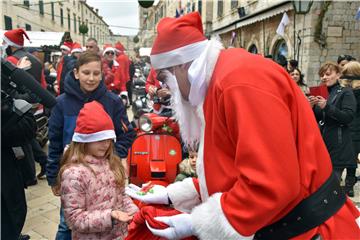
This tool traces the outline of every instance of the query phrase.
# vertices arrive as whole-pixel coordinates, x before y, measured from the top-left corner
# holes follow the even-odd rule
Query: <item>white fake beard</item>
[[[180,128],[180,132],[183,142],[189,150],[196,150],[198,145],[200,141],[201,135],[202,123],[198,109],[202,106],[192,106],[188,101],[184,100],[182,96],[177,83],[176,76],[167,71],[166,72],[167,77],[166,82],[171,92],[172,97],[171,98],[171,106],[174,112],[175,119],[177,120]]]

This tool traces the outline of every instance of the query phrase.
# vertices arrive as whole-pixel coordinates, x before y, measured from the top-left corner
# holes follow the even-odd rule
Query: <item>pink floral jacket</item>
[[[65,219],[72,231],[72,239],[75,240],[79,239],[96,240],[124,239],[127,234],[127,228],[128,224],[123,222],[112,221],[111,214],[111,210],[120,210],[131,214],[139,210],[137,207],[127,195],[125,195],[124,188],[120,188],[116,186],[114,176],[109,167],[108,161],[103,159],[95,159],[94,157],[86,156],[86,160],[94,171],[95,175],[89,168],[81,164],[71,166],[62,173],[61,188],[61,200],[65,215]]]

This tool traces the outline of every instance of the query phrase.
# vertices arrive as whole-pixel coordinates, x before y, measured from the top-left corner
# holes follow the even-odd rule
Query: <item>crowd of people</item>
[[[356,220],[360,214],[348,196],[353,197],[360,146],[360,63],[349,55],[339,56],[338,63],[326,62],[319,70],[319,78],[328,91],[328,97],[312,94],[296,61],[290,60],[285,68],[268,59],[237,48],[224,49],[219,39],[208,40],[204,35],[199,14],[195,12],[179,18],[165,18],[160,21],[151,54],[151,69],[147,77],[146,90],[151,98],[167,99],[180,126],[183,145],[187,147],[189,156],[179,164],[179,173],[174,183],[166,187],[155,185],[152,191],[143,193],[140,188],[125,187],[128,177],[127,154],[137,134],[127,116],[126,109],[131,103],[133,65],[120,42],[114,45],[106,44],[101,52],[95,38],[88,38],[84,51],[81,45],[68,40],[60,46],[62,54],[57,64],[47,63],[42,66],[23,46],[26,31],[19,29],[6,31],[4,41],[8,61],[23,69],[32,69],[33,76],[48,90],[47,79],[57,73],[52,88],[57,98],[49,119],[49,142],[47,156],[35,138],[33,117],[27,115],[13,127],[2,132],[2,138],[10,139],[1,149],[9,160],[4,163],[15,172],[19,168],[11,159],[30,157],[31,176],[24,183],[17,181],[18,194],[12,198],[10,189],[2,192],[2,223],[7,222],[4,239],[27,239],[21,232],[26,214],[26,202],[23,187],[36,184],[34,160],[40,162],[41,170],[37,178],[45,177],[54,195],[61,198],[60,221],[56,239],[125,239],[128,233],[128,225],[137,214],[141,214],[143,205],[134,203],[133,198],[159,210],[164,205],[170,205],[178,211],[173,215],[156,215],[146,225],[153,236],[171,239],[179,239],[194,236],[200,239],[317,239],[356,239],[360,233]],[[339,183],[346,168],[345,188],[341,189]],[[20,96],[33,104],[32,96]],[[19,176],[8,176],[10,180]]]

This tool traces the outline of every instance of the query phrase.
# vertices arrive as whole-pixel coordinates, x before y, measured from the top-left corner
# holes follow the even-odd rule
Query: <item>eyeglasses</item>
[[[104,54],[108,55],[114,55],[114,52],[109,51]]]

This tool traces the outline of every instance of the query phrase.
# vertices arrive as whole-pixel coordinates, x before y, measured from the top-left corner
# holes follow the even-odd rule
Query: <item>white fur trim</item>
[[[190,213],[192,209],[196,206],[201,203],[199,194],[198,193],[194,185],[192,178],[187,178],[182,181],[176,182],[167,186],[167,189],[168,195],[170,199],[173,204],[174,208],[178,210],[183,212]]]
[[[209,40],[202,40],[204,41],[197,42],[166,52],[153,55],[150,55],[152,67],[156,69],[161,69],[186,63],[198,58],[205,48],[208,41]]]
[[[197,174],[199,182],[201,198],[203,202],[207,200],[209,196],[207,188],[205,175],[204,164],[204,141],[205,126],[206,124],[204,118],[203,108],[203,104],[200,104],[202,105],[198,107],[198,116],[200,116],[202,129],[201,130],[201,135],[198,153],[198,157],[196,162]]]
[[[114,130],[105,130],[99,132],[88,134],[83,134],[75,132],[73,136],[72,141],[77,142],[86,143],[91,142],[95,142],[104,140],[109,139],[116,139],[116,135]]]
[[[65,45],[62,45],[61,44],[60,49],[64,49],[64,50],[68,51],[72,50],[67,46]]]
[[[115,48],[111,47],[106,47],[108,48],[105,48],[103,52],[103,57],[105,54],[105,53],[110,51],[114,52],[114,55],[116,53]]]
[[[13,46],[19,48],[20,48],[24,47],[13,42],[4,35],[3,36],[3,40],[8,43],[9,46]]]
[[[117,67],[120,65],[116,60],[113,60],[113,64],[116,68]]]
[[[219,239],[230,240],[248,240],[253,239],[254,235],[250,236],[244,236],[240,234],[231,226],[223,212],[221,206],[220,200],[222,193],[214,193],[208,200],[202,204],[194,208],[191,214],[193,225],[193,229],[196,236],[200,239],[214,239],[221,240]]]
[[[359,229],[360,227],[360,218],[359,216],[356,220],[357,225],[358,223]]]
[[[123,96],[129,97],[128,96],[128,92],[126,91],[121,91],[123,92],[119,92],[121,93],[118,95]]]
[[[74,53],[79,53],[83,52],[82,48],[76,48],[71,50],[71,54]]]

